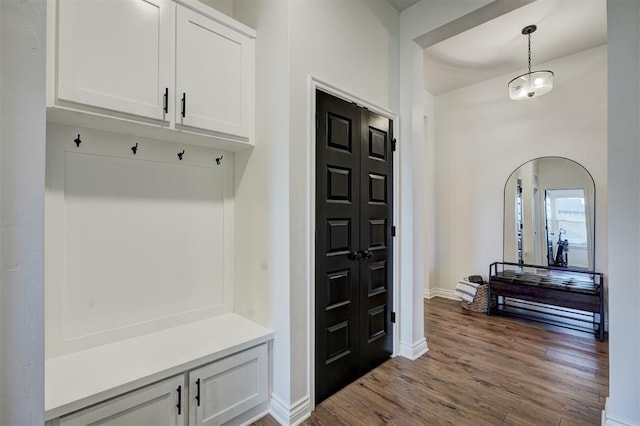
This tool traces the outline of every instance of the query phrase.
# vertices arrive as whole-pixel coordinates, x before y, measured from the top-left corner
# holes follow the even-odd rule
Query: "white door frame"
[[[309,148],[307,175],[308,188],[306,201],[309,217],[309,226],[307,230],[310,244],[307,261],[308,271],[308,302],[307,309],[308,315],[307,322],[309,326],[307,333],[308,338],[307,347],[310,358],[307,371],[311,409],[315,409],[315,252],[316,172],[316,90],[318,89],[349,102],[362,106],[375,113],[393,120],[393,136],[399,141],[399,119],[397,114],[387,109],[378,106],[310,75],[308,87],[309,111],[307,127]],[[399,251],[401,234],[399,224],[400,187],[399,158],[399,149],[393,154],[393,217],[397,232],[393,242],[393,312],[396,312],[396,321],[393,325],[393,349],[392,358],[398,354],[399,330],[400,315],[399,310]]]

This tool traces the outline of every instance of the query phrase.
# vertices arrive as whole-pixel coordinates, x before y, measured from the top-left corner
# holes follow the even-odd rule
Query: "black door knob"
[[[361,255],[363,259],[370,259],[373,255],[370,251],[366,250],[364,250]]]
[[[351,260],[357,261],[361,259],[362,258],[362,254],[359,252],[355,252],[355,251],[348,254],[348,258]]]

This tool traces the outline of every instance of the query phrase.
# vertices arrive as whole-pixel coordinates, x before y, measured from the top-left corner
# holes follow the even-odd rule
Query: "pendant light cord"
[[[529,33],[528,36],[528,71],[530,75],[531,73],[531,33]]]

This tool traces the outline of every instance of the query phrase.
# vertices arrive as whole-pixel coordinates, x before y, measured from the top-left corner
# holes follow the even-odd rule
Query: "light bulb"
[[[544,82],[545,81],[541,78],[536,78],[534,81],[534,85],[537,86],[541,86]]]

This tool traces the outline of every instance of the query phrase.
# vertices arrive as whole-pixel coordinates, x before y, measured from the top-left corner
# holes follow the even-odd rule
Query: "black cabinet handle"
[[[197,403],[197,406],[200,406],[200,379],[197,379],[195,383],[196,383],[196,394],[195,398]]]
[[[366,250],[365,249],[362,253],[362,258],[365,259],[370,259],[373,255],[370,251]]]
[[[168,113],[168,88],[165,88],[165,92],[163,98],[164,104],[163,109],[164,113]]]
[[[182,101],[182,105],[181,114],[183,118],[186,117],[186,94],[187,93],[183,92]]]
[[[177,408],[178,410],[178,415],[181,415],[181,386],[178,386],[177,390],[178,396]]]

